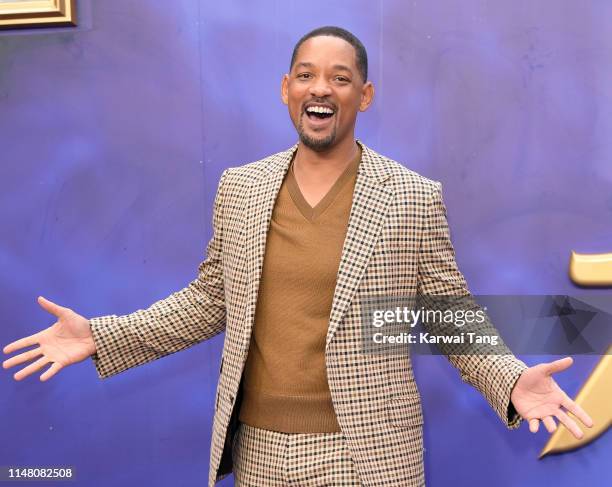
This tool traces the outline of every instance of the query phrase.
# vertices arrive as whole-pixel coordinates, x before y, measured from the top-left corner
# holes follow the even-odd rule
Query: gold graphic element
[[[591,373],[578,393],[575,402],[583,408],[593,419],[594,424],[593,428],[582,428],[585,434],[581,439],[577,439],[561,424],[554,432],[540,454],[540,459],[549,454],[570,451],[588,444],[606,432],[612,424],[612,344],[608,349]],[[569,266],[569,274],[572,281],[580,286],[612,286],[612,253],[600,254],[580,254],[572,251]],[[573,416],[568,411],[568,415]]]
[[[582,428],[584,432],[582,439],[577,439],[561,424],[552,435],[540,454],[539,459],[548,454],[569,451],[586,445],[607,431],[612,424],[612,344],[596,366],[580,390],[575,400],[593,419],[594,424],[593,428]],[[572,414],[567,412],[573,419],[580,423]]]
[[[580,254],[572,251],[569,266],[569,274],[572,281],[578,285],[587,286],[608,286],[612,285],[612,253],[600,254]]]
[[[0,0],[0,29],[25,28],[49,26],[76,26],[76,0]]]

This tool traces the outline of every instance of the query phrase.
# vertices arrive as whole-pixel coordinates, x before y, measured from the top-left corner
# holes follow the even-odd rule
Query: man
[[[214,233],[197,278],[185,288],[148,308],[125,316],[107,316],[88,320],[72,311],[39,297],[40,305],[59,319],[52,327],[4,347],[5,354],[30,345],[40,346],[4,361],[4,368],[38,359],[14,375],[17,381],[51,363],[40,379],[46,381],[65,366],[92,357],[101,379],[185,348],[225,331],[225,340],[216,400],[210,463],[209,487],[233,469],[237,486],[321,485],[411,486],[424,485],[421,404],[408,355],[363,353],[360,303],[371,297],[422,295],[468,295],[467,286],[455,262],[439,185],[374,152],[353,137],[357,113],[369,109],[375,89],[367,79],[367,55],[362,43],[350,33],[337,27],[324,27],[306,34],[295,46],[289,73],[282,78],[281,95],[299,135],[299,143],[285,152],[222,173],[213,215]],[[505,424],[514,429],[526,418],[535,433],[541,420],[550,432],[556,428],[554,416],[579,438],[581,430],[564,408],[590,427],[593,421],[556,384],[550,375],[571,366],[571,358],[529,368],[509,353],[500,355],[449,355],[449,360],[459,369],[462,379],[479,389]]]

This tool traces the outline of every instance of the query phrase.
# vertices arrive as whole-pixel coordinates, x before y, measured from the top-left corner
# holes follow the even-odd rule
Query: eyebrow
[[[352,74],[353,70],[347,66],[345,65],[340,64],[336,64],[332,66],[332,69],[346,71]],[[295,64],[296,68],[302,67],[305,68],[313,68],[315,64],[308,62],[299,62]]]
[[[337,64],[333,66],[334,71],[335,70],[340,70],[347,71],[351,73],[353,72],[352,69],[347,66],[339,64]]]

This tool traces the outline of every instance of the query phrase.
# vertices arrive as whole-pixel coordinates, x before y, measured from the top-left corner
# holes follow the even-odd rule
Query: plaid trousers
[[[232,452],[234,478],[236,487],[344,487],[358,487],[362,485],[355,465],[348,449],[343,433],[339,432],[329,433],[285,433],[261,429],[240,423],[234,441]]]

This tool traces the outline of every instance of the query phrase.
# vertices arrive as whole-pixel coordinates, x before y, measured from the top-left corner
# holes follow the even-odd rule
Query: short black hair
[[[334,26],[325,26],[313,30],[304,35],[297,43],[293,50],[290,66],[290,70],[292,69],[300,46],[307,40],[314,37],[323,36],[328,36],[337,37],[344,40],[354,47],[356,56],[356,64],[364,82],[367,82],[368,66],[368,62],[366,49],[360,40],[350,32],[342,28]]]

